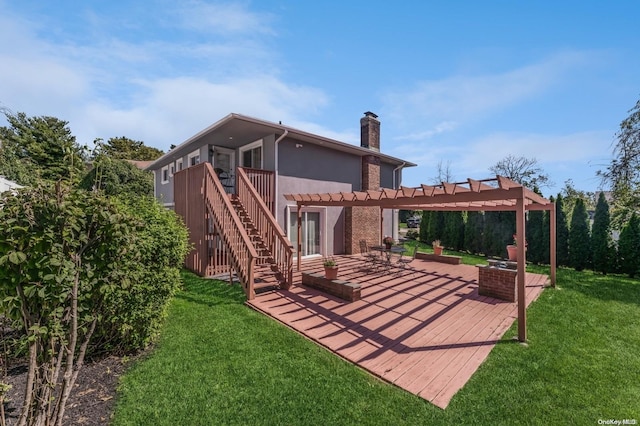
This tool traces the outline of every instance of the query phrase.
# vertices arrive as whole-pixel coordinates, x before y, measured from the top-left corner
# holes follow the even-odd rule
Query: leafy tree
[[[108,293],[118,286],[129,287],[136,279],[134,267],[137,263],[137,244],[134,219],[117,212],[113,205],[100,195],[79,191],[58,183],[21,189],[16,196],[6,197],[0,210],[0,313],[15,321],[25,335],[29,362],[24,403],[18,424],[62,424],[65,406],[85,357],[87,348],[101,315],[101,306],[106,303]]]
[[[118,137],[110,138],[106,144],[97,143],[98,147],[97,154],[103,154],[114,159],[148,161],[157,159],[164,154],[163,151],[156,148],[147,146],[141,141],[133,140],[123,136],[124,137]]]
[[[571,220],[571,226],[569,232],[569,265],[578,271],[581,271],[589,266],[591,250],[590,247],[590,233],[588,220],[588,216],[585,205],[582,199],[578,198],[574,207]]]
[[[528,243],[527,252],[527,259],[533,263],[539,264],[544,262],[544,247],[548,245],[548,240],[544,241],[544,211],[539,210],[528,211],[528,218],[526,230],[526,239]]]
[[[22,185],[29,185],[35,183],[37,178],[37,173],[35,168],[28,158],[20,158],[18,155],[18,148],[13,140],[10,136],[9,129],[5,127],[0,127],[0,176],[3,176]]]
[[[535,158],[517,157],[510,154],[508,156],[499,161],[494,165],[490,167],[490,171],[495,174],[503,176],[521,184],[526,187],[530,188],[539,187],[537,188],[547,187],[552,184],[548,175],[543,170]]]
[[[467,219],[465,223],[464,240],[464,245],[465,249],[472,253],[476,254],[483,253],[483,239],[484,217],[483,212],[471,211],[467,215]]]
[[[558,265],[569,266],[569,227],[568,227],[566,211],[564,205],[564,200],[562,194],[558,194],[556,202],[556,260]]]
[[[5,127],[0,130],[4,145],[6,141],[14,156],[26,165],[30,163],[29,169],[34,171],[36,175],[46,180],[56,181],[62,179],[80,179],[85,168],[85,159],[84,148],[78,145],[68,126],[68,122],[60,120],[54,117],[43,116],[39,117],[27,117],[25,113],[14,114],[4,113],[10,127]]]
[[[431,242],[434,240],[442,240],[444,235],[445,223],[445,216],[443,211],[432,211],[431,216],[429,221],[428,232],[428,236],[429,240],[427,242]]]
[[[543,231],[542,238],[543,244],[541,248],[541,263],[546,264],[550,264],[550,217],[551,211],[543,211]]]
[[[420,241],[427,243],[431,243],[432,240],[429,239],[429,235],[430,221],[433,216],[434,211],[423,211],[420,226],[419,233],[419,237]]]
[[[632,278],[640,274],[640,221],[635,211],[622,229],[618,244],[618,252],[620,268],[622,272],[627,274]]]
[[[445,212],[445,227],[442,238],[442,242],[444,246],[449,247],[454,250],[461,250],[464,243],[464,217],[462,211],[452,211],[448,212]]]
[[[153,195],[153,176],[151,172],[144,171],[124,160],[114,159],[102,156],[94,162],[94,166],[84,177],[80,183],[81,188],[89,190],[96,188],[100,189],[107,195],[122,195],[126,194],[134,196],[149,196]]]
[[[598,272],[606,273],[611,272],[614,259],[612,255],[612,242],[610,224],[610,216],[609,205],[605,197],[603,192],[600,192],[596,206],[592,231],[591,241],[593,269]]]
[[[506,246],[513,243],[513,235],[516,230],[516,220],[515,213],[511,211],[487,211],[485,214],[485,222],[483,244],[486,256],[506,257]]]
[[[576,189],[572,180],[570,179],[565,181],[565,185],[561,192],[563,196],[564,200],[565,210],[569,216],[571,214],[577,199],[581,199],[585,205],[587,210],[591,210],[595,208],[595,194],[592,192],[584,191]]]
[[[126,352],[142,348],[156,336],[166,312],[168,301],[180,285],[179,270],[187,251],[187,231],[174,213],[163,208],[152,197],[132,197],[126,201],[105,197],[101,191],[85,191],[59,181],[55,185],[48,183],[18,190],[17,195],[4,198],[0,216],[0,314],[14,320],[24,334],[29,354],[28,378],[22,412],[18,424],[62,424],[65,406],[86,355],[91,352]]]
[[[640,207],[640,100],[638,100],[633,108],[629,110],[629,116],[620,123],[620,130],[616,133],[617,142],[614,146],[613,153],[613,158],[605,170],[598,171],[598,175],[602,178],[603,182],[611,187],[614,195],[614,202],[616,209],[617,223],[622,224],[630,217],[631,213],[637,211]]]

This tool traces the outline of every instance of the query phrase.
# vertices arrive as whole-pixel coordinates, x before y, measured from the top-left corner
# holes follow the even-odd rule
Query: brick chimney
[[[380,123],[377,119],[378,116],[368,110],[360,120],[361,130],[361,147],[367,148],[377,152],[380,152]]]
[[[377,119],[377,115],[369,111],[366,111],[360,121],[361,127],[361,146],[377,153],[380,151],[380,123]],[[367,155],[362,157],[361,175],[361,191],[372,190],[378,190],[380,187],[380,158],[372,152],[372,155]]]
[[[370,245],[381,244],[380,225],[380,207],[345,207],[345,251],[349,254],[360,254],[360,241],[365,241]],[[364,155],[361,160],[361,191],[380,190],[380,123],[377,119],[377,115],[369,111],[360,119],[361,129],[361,146],[372,151],[370,155]]]

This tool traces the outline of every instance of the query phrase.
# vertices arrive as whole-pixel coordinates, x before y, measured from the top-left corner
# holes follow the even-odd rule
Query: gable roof
[[[199,147],[204,139],[208,144],[226,146],[233,138],[246,141],[252,141],[257,140],[269,134],[274,134],[278,137],[287,132],[287,136],[304,142],[324,146],[334,150],[359,156],[376,155],[383,162],[399,166],[410,167],[417,166],[414,163],[365,148],[307,132],[299,129],[235,113],[231,113],[212,125],[201,131],[188,139],[172,150],[168,152],[148,166],[146,170],[156,170],[177,159],[183,157],[194,150],[196,143]]]

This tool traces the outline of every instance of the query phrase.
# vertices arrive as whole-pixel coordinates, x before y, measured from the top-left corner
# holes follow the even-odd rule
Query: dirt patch
[[[120,377],[127,367],[126,358],[109,357],[85,364],[80,371],[65,411],[65,425],[105,425],[109,423],[114,405],[117,385]],[[8,425],[15,425],[21,409],[26,381],[27,364],[18,364],[10,367],[5,381],[13,386],[8,395],[9,400],[5,405],[5,411]]]

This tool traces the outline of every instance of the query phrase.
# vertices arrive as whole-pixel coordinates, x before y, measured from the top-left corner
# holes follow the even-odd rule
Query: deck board
[[[263,294],[247,303],[252,307],[278,320],[330,350],[381,378],[421,397],[442,408],[446,408],[455,393],[465,385],[517,317],[517,305],[477,294],[477,267],[466,265],[450,265],[419,259],[412,262],[413,271],[393,269],[384,273],[364,270],[365,262],[358,256],[343,256],[338,258],[340,266],[340,278],[360,283],[362,287],[362,300],[350,303],[301,285],[300,273],[296,273],[295,284],[289,291],[275,291]],[[548,280],[546,275],[526,273],[526,299],[528,305],[539,296]],[[302,263],[304,272],[321,272],[321,261],[317,259]]]

